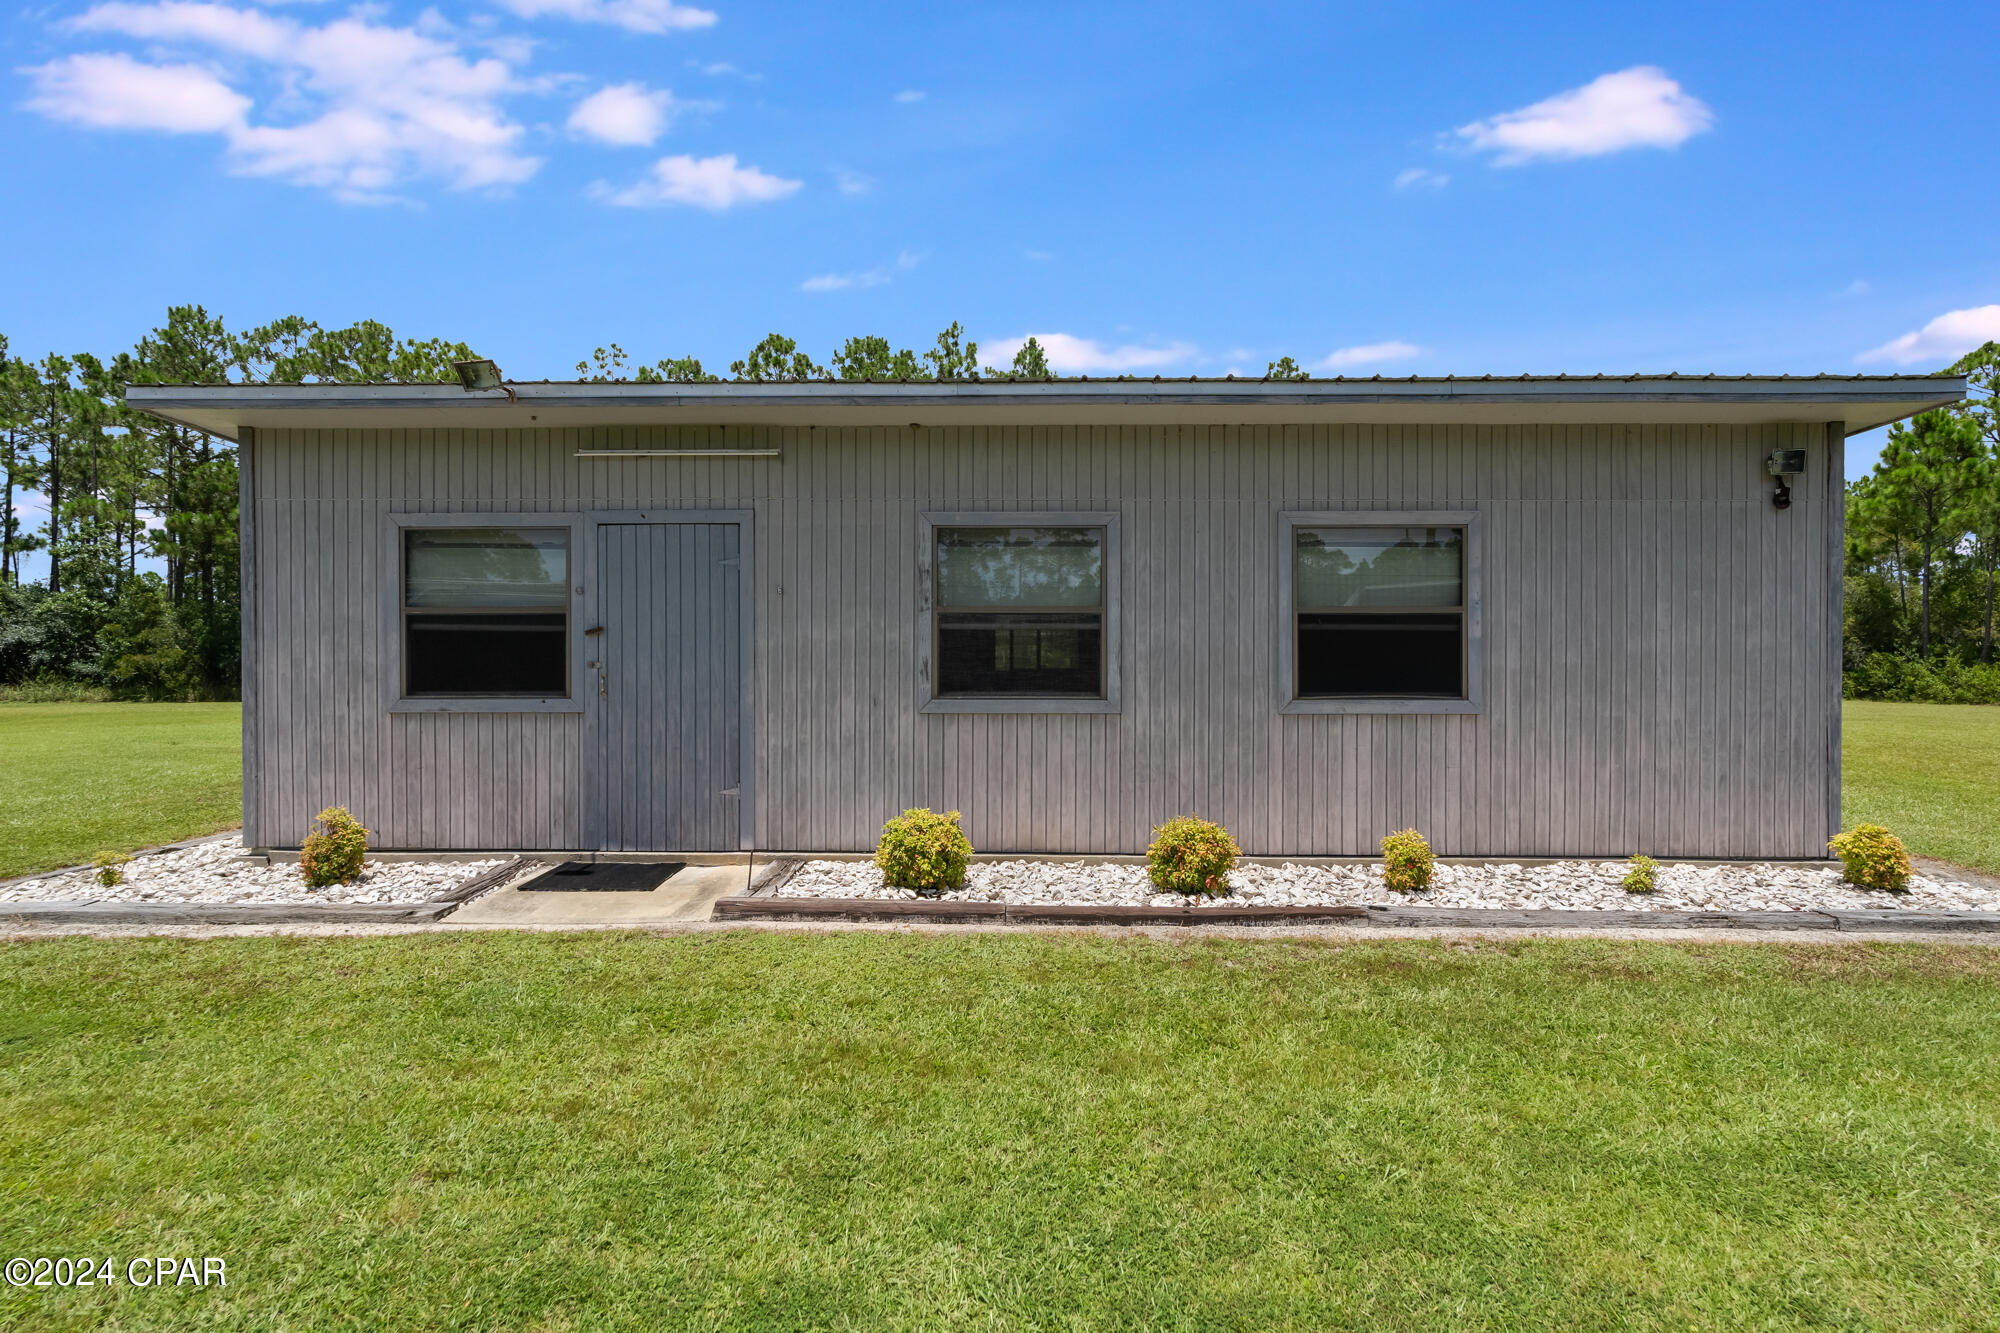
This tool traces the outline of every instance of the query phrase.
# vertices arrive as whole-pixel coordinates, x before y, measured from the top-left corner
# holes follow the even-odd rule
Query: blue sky
[[[1256,373],[1281,353],[1325,374],[1929,370],[2000,330],[2000,186],[1985,139],[2000,119],[2000,15],[1990,6],[1547,6],[785,5],[729,0],[526,0],[420,5],[123,0],[18,8],[0,24],[8,178],[0,326],[21,353],[127,347],[174,303],[200,302],[240,327],[295,312],[332,324],[379,317],[404,334],[465,339],[517,378],[563,377],[589,348],[615,339],[642,360],[693,353],[718,370],[772,329],[792,334],[821,361],[847,333],[879,333],[919,349],[955,318],[990,352],[1033,332],[1074,372]]]

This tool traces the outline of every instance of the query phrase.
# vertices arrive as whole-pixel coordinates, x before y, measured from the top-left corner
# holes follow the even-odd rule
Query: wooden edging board
[[[1455,927],[1489,929],[1704,929],[1983,932],[2000,932],[2000,913],[1897,911],[1631,911],[1571,909],[1483,909],[1430,906],[1213,907],[1201,908],[1094,905],[1022,905],[944,900],[780,898],[762,896],[721,898],[714,906],[713,920],[1091,925],[1302,925],[1316,922],[1398,928]]]
[[[427,902],[396,904],[302,904],[110,903],[53,901],[0,904],[0,932],[13,925],[260,925],[426,923],[443,919],[459,905],[455,902]]]

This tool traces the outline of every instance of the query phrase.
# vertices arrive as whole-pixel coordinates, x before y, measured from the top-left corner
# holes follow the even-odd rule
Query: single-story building
[[[295,847],[322,806],[348,806],[384,849],[869,850],[885,818],[913,805],[957,810],[980,851],[1136,853],[1162,819],[1189,811],[1224,822],[1251,855],[1370,855],[1384,832],[1415,825],[1443,855],[1815,858],[1839,823],[1843,439],[1964,395],[1961,378],[1857,375],[645,384],[541,383],[482,393],[444,385],[133,386],[131,406],[238,441],[242,484],[245,842]]]

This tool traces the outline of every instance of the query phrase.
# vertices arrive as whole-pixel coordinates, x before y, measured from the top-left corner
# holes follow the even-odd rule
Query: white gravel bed
[[[1870,909],[2000,911],[2000,891],[1936,875],[1915,875],[1905,893],[1872,892],[1845,882],[1838,869],[1758,863],[1662,864],[1652,893],[1634,894],[1622,890],[1625,862],[1572,860],[1547,864],[1437,865],[1429,890],[1405,894],[1386,888],[1380,863],[1348,866],[1242,865],[1230,873],[1228,895],[1207,897],[1160,893],[1151,884],[1142,865],[1014,861],[977,862],[969,867],[965,887],[939,895],[945,900],[1001,903],[1242,907],[1401,904],[1510,909],[1803,911]],[[881,871],[870,862],[807,861],[777,893],[779,897],[915,899],[915,891],[885,887]]]
[[[112,903],[276,904],[407,904],[432,900],[459,885],[504,863],[500,860],[453,862],[365,862],[362,875],[355,882],[318,889],[307,888],[296,863],[274,862],[266,866],[236,859],[243,849],[233,840],[224,839],[134,859],[124,865],[124,883],[108,888],[97,883],[92,870],[77,870],[0,888],[0,902],[79,900]]]

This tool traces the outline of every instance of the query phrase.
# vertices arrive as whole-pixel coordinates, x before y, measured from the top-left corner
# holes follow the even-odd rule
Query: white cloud
[[[909,251],[902,251],[892,265],[882,265],[865,271],[819,275],[805,280],[800,287],[801,292],[820,294],[849,290],[865,289],[888,284],[898,273],[913,270],[922,260],[923,256]]]
[[[837,189],[843,195],[854,196],[868,193],[876,183],[874,179],[862,173],[840,167],[833,172]]]
[[[1496,152],[1495,165],[1510,166],[1541,159],[1570,159],[1602,155],[1642,147],[1672,148],[1713,126],[1713,111],[1655,66],[1640,66],[1600,76],[1588,84],[1525,107],[1466,125],[1454,131],[1458,139],[1474,150]]]
[[[1034,249],[1026,249],[1022,251],[1023,257],[1033,262],[1049,262],[1053,257],[1052,252]]]
[[[1920,329],[1905,334],[1857,356],[1858,363],[1889,362],[1904,366],[1922,364],[1944,366],[1989,341],[2000,341],[2000,303],[1947,312],[1930,321]]]
[[[84,54],[71,56],[28,70],[36,87],[26,106],[52,118],[99,129],[132,129],[179,133],[226,133],[241,129],[252,102],[204,69],[190,65],[148,66],[121,54]]]
[[[1430,189],[1441,189],[1449,183],[1450,176],[1419,167],[1411,167],[1400,172],[1394,179],[1394,189],[1403,190],[1419,187]]]
[[[647,177],[621,191],[600,183],[592,191],[594,196],[614,206],[635,207],[683,204],[720,212],[744,203],[768,202],[783,198],[800,189],[802,182],[778,177],[754,167],[739,166],[734,154],[695,159],[685,154],[662,158],[655,162]]]
[[[569,131],[610,144],[636,146],[650,145],[670,126],[678,108],[670,90],[649,90],[637,82],[606,86],[577,103],[568,120]]]
[[[555,16],[580,22],[611,25],[636,33],[655,34],[704,28],[714,25],[718,17],[712,11],[676,4],[669,0],[499,0],[505,8],[524,18]]]
[[[925,100],[927,94],[924,90],[912,89],[907,89],[896,92],[892,100],[899,104],[914,104]]]
[[[1107,347],[1093,340],[1062,333],[1034,333],[1034,337],[1043,349],[1051,370],[1059,374],[1122,373],[1152,371],[1187,362],[1199,354],[1193,345],[1179,341],[1163,346],[1126,345]],[[990,346],[988,364],[1006,366],[1030,335],[995,340]]]
[[[112,54],[77,55],[28,71],[36,87],[28,105],[48,116],[92,127],[222,135],[233,171],[330,189],[343,200],[379,203],[396,185],[415,177],[437,177],[458,188],[508,186],[533,176],[541,161],[519,151],[524,129],[501,109],[501,100],[523,88],[507,60],[469,57],[448,37],[372,23],[364,9],[317,27],[266,12],[195,0],[167,0],[156,4],[106,3],[89,9],[67,25],[77,31],[123,35],[156,45],[200,48],[211,58],[232,66],[230,77],[189,64],[151,64]],[[258,78],[274,90],[260,119],[252,119],[253,99],[236,85]],[[285,123],[272,123],[272,110],[287,112]]]
[[[1851,297],[1857,297],[1869,294],[1872,290],[1871,284],[1865,279],[1857,278],[1841,291],[1841,295]]]
[[[1322,368],[1338,371],[1363,366],[1408,359],[1422,354],[1424,349],[1404,341],[1392,340],[1379,343],[1352,346],[1338,349],[1319,362]]]

